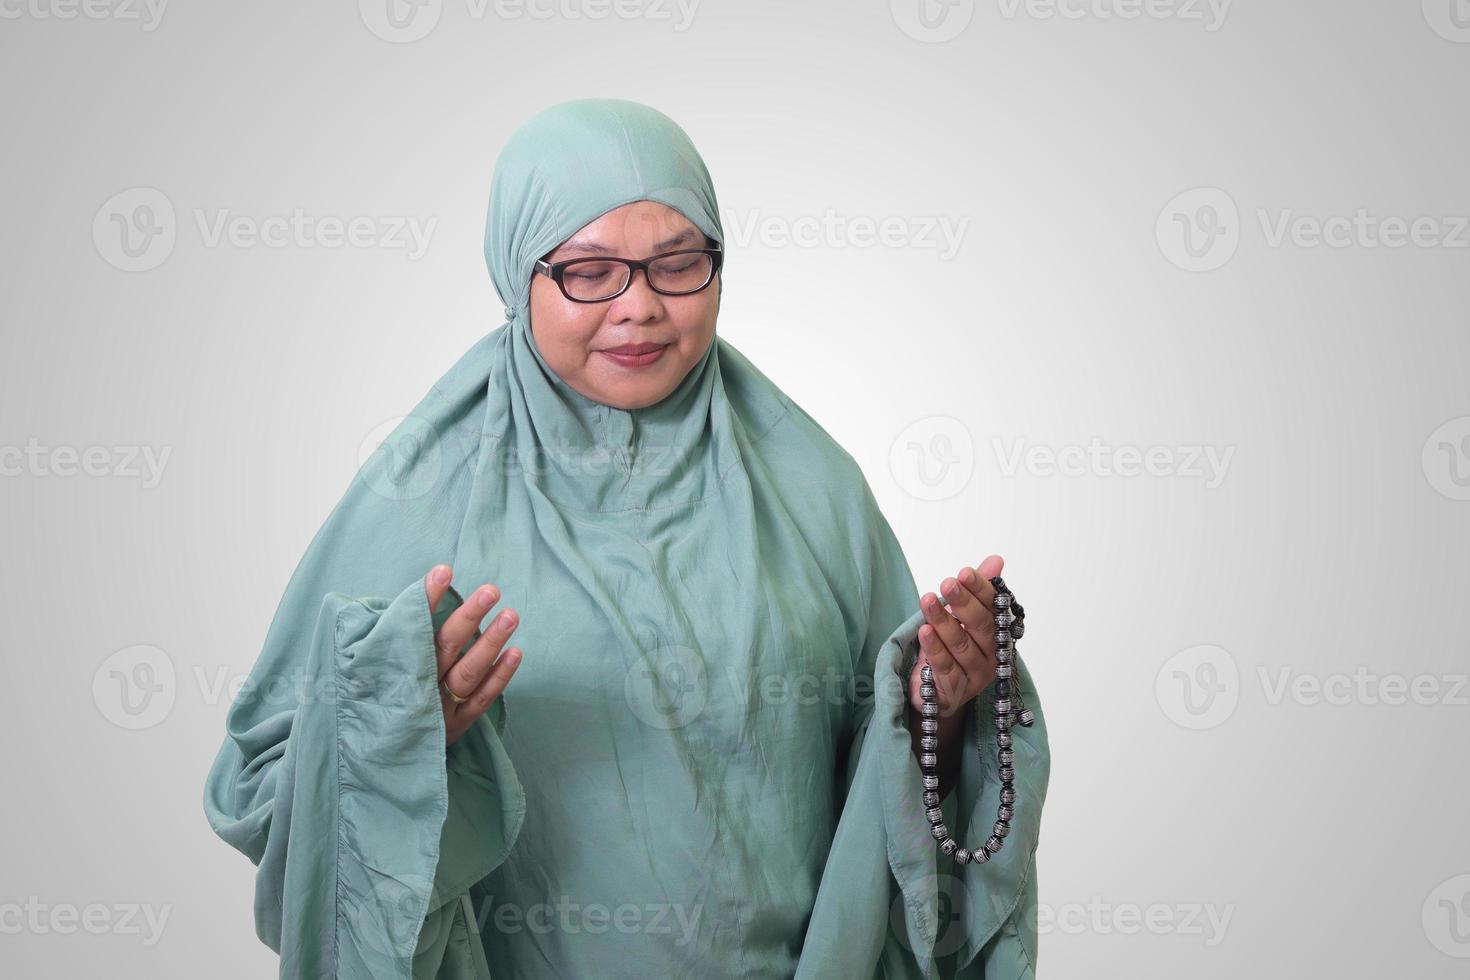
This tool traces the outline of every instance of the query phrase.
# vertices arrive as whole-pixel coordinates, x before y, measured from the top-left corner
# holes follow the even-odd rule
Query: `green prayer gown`
[[[1037,955],[1035,853],[1050,764],[1042,705],[1023,663],[1016,679],[1037,723],[1013,730],[1018,801],[1005,847],[987,864],[956,867],[930,836],[906,719],[907,676],[917,654],[918,592],[903,553],[854,458],[721,336],[659,404],[625,411],[584,398],[553,373],[532,341],[528,302],[533,263],[603,212],[640,199],[665,202],[721,243],[725,240],[707,168],[681,128],[656,110],[624,100],[584,99],[551,106],[515,131],[495,167],[485,257],[508,314],[445,373],[356,475],[294,570],[246,685],[231,707],[203,800],[212,829],[254,863],[256,934],[280,955],[281,977],[545,980],[552,978],[1032,978]],[[450,563],[459,587],[495,582],[522,620],[511,642],[526,653],[504,696],[446,751],[433,632],[462,600],[454,590],[431,612],[423,579],[435,563]],[[961,844],[982,844],[996,817],[999,788],[989,692],[968,707],[961,775],[942,808]]]

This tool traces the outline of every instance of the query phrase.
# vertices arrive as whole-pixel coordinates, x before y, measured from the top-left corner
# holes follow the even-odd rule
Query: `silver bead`
[[[926,717],[937,717],[939,713],[939,706],[935,703],[926,702],[921,705],[921,714]]]
[[[1006,804],[1014,804],[1016,797],[1016,795],[1013,789],[1002,789],[1000,796],[1001,801]]]
[[[1003,820],[1007,821],[1011,820],[1014,815],[1014,810],[1012,806],[1008,805],[1001,805],[998,810],[998,817]]]
[[[995,631],[994,635],[997,647],[1004,647],[1008,649],[1011,642],[1011,635],[1008,627],[1006,628],[1000,628]]]
[[[1017,620],[1010,625],[1010,631],[1012,638],[1018,640],[1024,636],[1025,628],[1023,620]]]
[[[956,863],[962,865],[970,863],[972,857],[972,853],[969,848],[958,847],[953,856]]]
[[[928,751],[936,751],[940,745],[937,736],[931,735],[921,735],[921,749]]]
[[[1013,674],[1013,666],[1009,661],[1003,662],[998,661],[996,671],[997,679],[1010,679]]]
[[[932,665],[926,663],[921,668],[921,680],[925,683],[932,682],[933,676]]]
[[[1008,698],[1000,698],[995,701],[995,711],[999,714],[1009,714],[1012,710],[1012,701]]]
[[[933,767],[937,765],[937,754],[933,752],[922,752],[920,758],[920,762],[923,767]]]
[[[1014,780],[1014,768],[1011,766],[1002,766],[999,770],[999,776],[1002,782],[1010,782]]]
[[[946,826],[942,822],[931,825],[931,835],[937,840],[942,840],[949,835]]]
[[[930,790],[937,790],[939,785],[939,780],[937,776],[933,775],[924,775],[922,778],[922,784],[925,789]]]
[[[1006,748],[1002,748],[999,752],[999,761],[1002,766],[1012,766],[1014,759],[1014,755],[1013,750]]]
[[[1035,721],[1035,717],[1034,712],[1028,708],[1020,711],[1019,722],[1022,726],[1031,727]]]
[[[985,850],[993,854],[998,852],[1003,845],[1003,841],[999,838],[992,835],[987,840],[984,846]]]
[[[939,794],[933,790],[926,790],[922,795],[922,801],[926,807],[934,807],[939,806],[941,802]]]
[[[937,807],[933,807],[926,810],[926,816],[931,824],[936,824],[941,823],[943,819],[941,809]]]
[[[997,593],[994,598],[993,602],[994,608],[998,611],[1004,609],[1009,609],[1012,599],[1012,595],[1007,593]]]
[[[920,693],[922,699],[929,700],[934,699],[937,695],[937,687],[932,684],[921,684]]]
[[[989,861],[991,856],[990,853],[982,848],[972,852],[972,863],[979,864],[983,864]]]
[[[937,734],[939,729],[939,724],[937,720],[927,718],[921,719],[921,733],[931,735]]]
[[[957,842],[953,838],[947,837],[939,844],[941,852],[948,856],[952,856],[958,848]]]
[[[1013,735],[1008,731],[997,733],[997,744],[1002,748],[1010,748],[1012,744]]]
[[[997,820],[993,829],[993,835],[998,838],[1003,840],[1009,834],[1010,828],[1008,822],[1004,820]]]
[[[1007,713],[996,716],[996,726],[998,730],[1003,732],[1009,730],[1012,724],[1012,718],[1011,714]]]

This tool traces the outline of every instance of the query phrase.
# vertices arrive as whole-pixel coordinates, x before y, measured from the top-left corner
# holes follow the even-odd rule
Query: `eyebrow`
[[[564,243],[554,254],[612,254],[614,250],[593,240],[573,238]],[[704,236],[693,230],[687,229],[654,245],[654,254],[671,249],[679,245],[693,242]]]

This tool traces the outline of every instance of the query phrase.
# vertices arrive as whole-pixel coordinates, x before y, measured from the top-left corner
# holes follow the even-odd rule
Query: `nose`
[[[613,322],[649,322],[662,316],[664,311],[661,295],[654,291],[648,284],[646,270],[639,269],[633,271],[631,280],[626,290],[613,300],[612,306],[609,311],[609,319]]]

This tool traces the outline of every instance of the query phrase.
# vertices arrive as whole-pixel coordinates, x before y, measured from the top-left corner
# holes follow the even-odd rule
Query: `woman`
[[[498,159],[484,247],[508,321],[471,347],[361,470],[308,548],[287,587],[209,778],[204,801],[213,829],[257,864],[256,931],[280,956],[283,977],[629,977],[1021,977],[1035,960],[1035,850],[1049,766],[1044,721],[1015,733],[1018,803],[1007,845],[986,864],[956,868],[930,837],[914,749],[919,655],[938,675],[945,817],[963,844],[979,845],[996,817],[994,720],[967,707],[994,679],[992,558],[940,584],[944,600],[920,602],[902,552],[853,458],[716,332],[725,242],[710,175],[685,133],[667,116],[627,100],[585,99],[555,105],[522,125]],[[1016,671],[1028,706],[1039,708],[1028,673]]]

